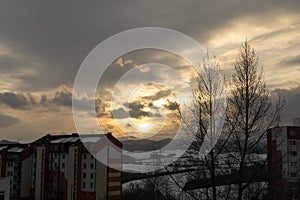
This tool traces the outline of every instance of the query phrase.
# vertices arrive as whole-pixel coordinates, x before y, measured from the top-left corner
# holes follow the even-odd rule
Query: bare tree
[[[258,148],[261,142],[265,137],[268,129],[274,125],[276,125],[280,119],[280,111],[283,106],[283,101],[279,100],[273,107],[270,94],[263,80],[263,72],[258,66],[258,59],[254,51],[247,40],[246,40],[241,47],[235,63],[235,71],[233,75],[228,101],[227,120],[232,140],[237,150],[238,150],[236,154],[232,154],[234,160],[236,161],[238,174],[237,179],[237,199],[243,199],[244,192],[251,184],[257,178],[259,169],[257,172],[253,172],[250,177],[246,169],[249,164],[250,166],[251,158],[250,160],[246,157],[255,152]]]
[[[221,133],[224,119],[223,119],[226,108],[226,97],[223,85],[223,77],[220,75],[218,62],[216,58],[211,58],[208,54],[206,59],[204,59],[201,67],[201,71],[196,80],[195,88],[193,91],[192,102],[187,111],[190,114],[182,114],[179,106],[178,108],[182,125],[186,134],[194,135],[195,139],[195,144],[200,153],[193,156],[193,164],[198,165],[198,169],[196,173],[189,173],[189,179],[209,179],[211,183],[209,188],[202,188],[203,192],[198,193],[189,193],[190,198],[195,199],[199,199],[199,194],[202,200],[205,195],[207,199],[211,199],[216,200],[218,195],[216,178],[220,173],[220,168],[216,166],[217,158],[223,149],[214,150],[212,147],[216,144],[217,140]]]
[[[280,119],[280,115],[284,102],[280,97],[274,105],[271,99],[270,94],[263,80],[263,72],[258,66],[258,59],[254,51],[247,40],[241,47],[235,63],[235,70],[232,79],[227,97],[227,102],[224,101],[225,95],[224,87],[222,86],[223,78],[220,76],[218,63],[215,59],[208,56],[203,61],[202,72],[198,76],[196,83],[196,87],[193,92],[192,105],[186,110],[182,111],[177,103],[177,105],[182,127],[186,134],[195,135],[195,140],[194,145],[198,145],[196,149],[200,150],[200,154],[193,154],[193,165],[197,167],[197,171],[184,174],[170,176],[175,185],[183,191],[182,196],[186,199],[236,199],[240,200],[245,199],[258,199],[264,196],[266,184],[261,182],[262,172],[266,172],[265,159],[261,163],[261,158],[255,158],[255,154],[259,151],[264,140],[268,129],[275,125],[277,125]],[[197,179],[208,184],[196,191],[185,190],[186,179],[193,180]],[[224,118],[226,118],[224,127],[222,126]],[[222,139],[217,143],[220,134]],[[212,148],[217,144],[217,148]],[[229,180],[220,180],[224,178]],[[223,166],[219,166],[221,162]]]

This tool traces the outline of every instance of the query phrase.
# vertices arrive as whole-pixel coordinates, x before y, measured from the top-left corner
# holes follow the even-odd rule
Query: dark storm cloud
[[[0,113],[0,128],[5,128],[13,125],[21,121],[17,118],[6,115]]]
[[[124,105],[129,111],[129,116],[128,115],[126,111],[122,108],[117,110],[119,113],[120,118],[126,118],[127,115],[127,117],[138,118],[145,117],[149,116],[149,113],[142,110],[145,106],[142,102],[138,101],[134,101],[124,104]]]
[[[185,33],[197,39],[201,42],[205,41],[216,29],[224,27],[231,23],[233,19],[245,16],[251,16],[258,19],[274,13],[278,14],[278,11],[291,13],[298,12],[300,2],[297,0],[288,1],[274,0],[271,4],[267,1],[256,0],[252,1],[235,0],[219,1],[182,1],[178,0],[160,1],[140,1],[136,0],[132,2],[97,1],[88,3],[81,1],[68,2],[60,1],[5,1],[1,3],[0,12],[0,25],[1,23],[0,36],[1,44],[10,49],[16,55],[21,55],[32,61],[37,74],[36,76],[18,76],[19,79],[22,84],[16,85],[16,89],[26,91],[35,90],[39,91],[50,88],[55,88],[63,84],[71,86],[73,82],[76,72],[88,52],[100,42],[112,35],[131,28],[147,26],[159,26],[174,29]],[[24,66],[21,60],[15,59],[13,66]]]
[[[33,98],[31,94],[21,94],[6,92],[2,93],[0,93],[0,103],[5,104],[14,109],[26,109],[36,104],[36,102],[34,98]]]
[[[3,103],[14,109],[27,109],[31,108],[36,105],[36,106],[40,106],[41,105],[45,107],[49,107],[51,103],[52,104],[60,106],[64,106],[71,107],[72,105],[72,95],[71,91],[67,89],[63,86],[61,86],[55,93],[54,97],[50,98],[45,95],[43,95],[39,98],[36,99],[40,99],[39,101],[35,99],[31,93],[12,93],[8,92],[0,93],[0,103]]]
[[[138,119],[142,117],[149,117],[150,113],[142,110],[144,107],[145,106],[138,102],[132,102],[128,104],[125,104],[125,108],[126,106],[128,110],[127,112],[124,108],[119,108],[115,110],[112,111],[113,115],[111,116],[116,119],[120,119],[131,118],[129,117]]]
[[[131,110],[139,110],[144,108],[145,107],[144,104],[139,101],[132,101],[134,102],[130,102],[123,105]]]
[[[149,117],[149,113],[142,110],[131,110],[129,111],[130,117],[138,119],[138,118],[145,117]]]
[[[71,109],[72,107],[72,90],[65,86],[60,86],[54,94],[37,96],[34,97],[31,93],[10,93],[8,92],[0,93],[0,105],[3,104],[13,109],[26,110],[38,108],[43,108],[35,110],[37,112],[62,112],[61,108],[63,107]],[[81,102],[76,104],[81,106],[76,108],[79,110],[86,110],[92,103],[95,103],[95,108],[97,117],[111,117],[110,112],[106,111],[107,104],[99,97],[96,97],[95,102],[91,99],[88,99],[84,97],[80,99],[74,98],[74,101]]]
[[[284,97],[285,103],[285,107],[284,105],[283,112],[281,117],[282,119],[283,125],[291,125],[292,121],[292,119],[300,117],[300,108],[299,104],[300,100],[300,86],[297,87],[289,90],[283,89],[273,91],[273,94],[277,94],[273,96],[275,96],[279,94],[280,96]]]
[[[300,87],[297,87],[287,92],[285,97],[286,101],[286,105],[284,108],[284,114],[283,118],[286,119],[299,118],[300,116],[300,108],[299,104],[300,100]]]

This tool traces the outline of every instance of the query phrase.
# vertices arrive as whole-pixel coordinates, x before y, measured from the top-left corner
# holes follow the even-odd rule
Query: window
[[[87,157],[86,153],[85,155],[84,153],[83,158],[86,159]]]
[[[83,173],[83,178],[86,178],[86,173]]]
[[[90,158],[93,159],[94,159],[94,157],[91,153]]]
[[[297,183],[291,183],[291,187],[292,189],[296,189],[298,185]]]
[[[93,186],[93,183],[90,183],[90,187],[92,190]]]
[[[295,172],[291,172],[291,177],[297,177],[297,173]]]
[[[94,178],[94,174],[92,173],[90,173],[90,178],[93,179]]]
[[[296,136],[296,134],[295,130],[290,130],[290,134],[288,135],[292,136]]]
[[[62,159],[65,159],[65,154],[62,154]]]
[[[93,169],[94,169],[94,164],[90,164],[90,168]]]
[[[297,156],[297,152],[295,151],[291,151],[290,154],[292,156]]]
[[[296,167],[297,166],[297,162],[293,161],[291,163],[291,167]]]
[[[296,141],[292,140],[294,141],[290,141],[290,145],[292,146],[296,145]]]
[[[6,192],[2,191],[0,193],[0,200],[4,199],[3,200],[5,199],[5,193]]]
[[[83,182],[83,188],[86,188],[86,184],[87,183]]]
[[[65,168],[65,163],[62,163],[62,168]]]
[[[83,169],[86,169],[86,163],[83,164]]]

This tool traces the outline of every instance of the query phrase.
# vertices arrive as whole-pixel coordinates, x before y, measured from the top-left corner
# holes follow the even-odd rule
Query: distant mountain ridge
[[[18,144],[18,142],[6,140],[0,140],[0,145],[5,145],[14,144]]]
[[[120,140],[123,144],[123,148],[124,150],[133,152],[136,151],[150,151],[159,150],[166,146],[166,145],[172,141],[172,139],[170,138],[165,138],[167,139],[159,140],[152,140],[146,139],[138,140],[132,139],[134,140]],[[266,140],[262,140],[257,144],[255,149],[253,149],[253,153],[266,153],[267,151],[267,142]],[[225,146],[226,146],[227,152],[238,152],[238,148],[235,142],[229,141],[228,140]],[[201,143],[193,141],[190,145],[189,149],[193,149],[197,151],[198,151],[201,145]],[[219,139],[216,144],[214,148],[215,149],[217,150],[222,148],[224,141],[225,140]],[[176,146],[179,150],[180,148],[181,144],[180,140],[177,140],[178,146]],[[226,153],[226,151],[222,151],[220,152]],[[173,149],[176,150],[178,149]]]

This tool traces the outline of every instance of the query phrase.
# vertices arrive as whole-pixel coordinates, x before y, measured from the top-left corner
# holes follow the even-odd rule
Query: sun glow
[[[142,123],[137,126],[139,130],[145,132],[150,130],[153,125],[151,124],[153,123]]]
[[[153,105],[157,107],[162,107],[166,104],[166,100],[164,99],[160,99],[162,100],[157,100],[153,101]]]

